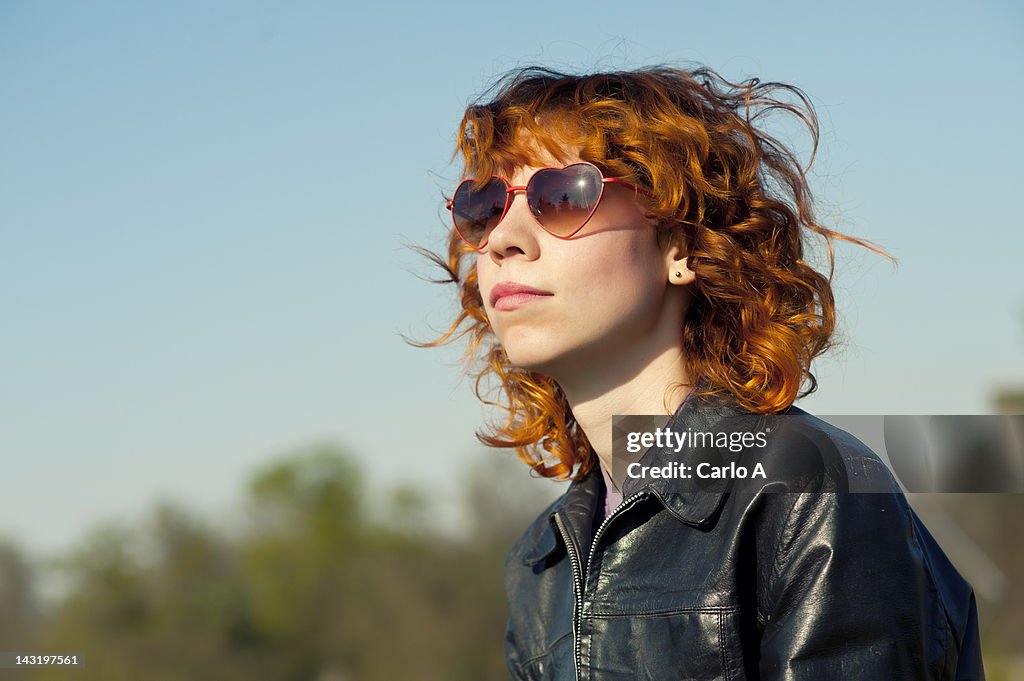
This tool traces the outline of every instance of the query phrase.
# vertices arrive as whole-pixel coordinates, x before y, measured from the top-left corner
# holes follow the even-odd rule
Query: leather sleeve
[[[507,623],[505,632],[504,653],[511,680],[517,681],[526,681],[526,677],[521,673],[521,656],[516,646],[515,636],[512,627],[512,621],[510,617]]]
[[[969,584],[957,574],[928,533],[921,533],[912,510],[900,493],[805,492],[780,495],[791,498],[787,517],[779,527],[779,540],[765,582],[767,610],[761,642],[759,667],[761,679],[777,681],[816,681],[822,679],[862,679],[904,681],[929,680],[980,681],[984,679],[973,594]],[[934,570],[937,561],[944,561],[949,570]],[[946,603],[953,596],[964,605]]]

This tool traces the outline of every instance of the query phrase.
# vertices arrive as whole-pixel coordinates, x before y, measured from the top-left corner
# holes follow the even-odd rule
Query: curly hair
[[[518,166],[532,165],[538,143],[557,159],[569,147],[607,174],[644,187],[654,196],[644,206],[647,216],[655,221],[659,246],[679,245],[697,279],[680,334],[688,375],[694,378],[696,396],[729,398],[753,413],[778,413],[818,388],[810,362],[831,347],[835,323],[833,239],[846,240],[893,259],[872,243],[818,225],[806,176],[793,152],[754,124],[774,109],[794,115],[809,129],[814,142],[809,168],[817,151],[819,132],[814,108],[799,87],[750,79],[736,85],[704,66],[690,70],[662,67],[579,76],[533,66],[514,71],[496,82],[491,98],[469,105],[459,126],[454,157],[462,156],[464,177],[510,176]],[[445,345],[470,334],[465,353],[467,371],[476,373],[475,392],[480,401],[508,410],[508,422],[476,435],[487,446],[514,448],[520,458],[542,477],[583,477],[596,466],[596,456],[558,384],[546,375],[512,366],[488,323],[474,267],[466,267],[465,256],[476,252],[451,231],[446,258],[423,249],[416,249],[447,272],[441,281],[457,286],[462,310],[441,338],[418,347]],[[804,238],[817,232],[827,245],[829,270],[827,278],[804,262]],[[498,378],[507,403],[501,404],[484,399],[480,386],[486,377]],[[787,103],[775,94],[794,94],[800,104]]]

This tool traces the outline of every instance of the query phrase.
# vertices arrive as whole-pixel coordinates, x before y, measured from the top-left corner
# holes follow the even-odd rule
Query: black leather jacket
[[[760,483],[735,481],[722,490],[693,492],[672,479],[656,479],[625,486],[623,503],[594,532],[593,520],[604,482],[599,469],[577,481],[529,526],[507,555],[504,573],[510,614],[504,647],[508,665],[514,679],[579,681],[694,680],[984,680],[974,591],[955,569],[910,507],[882,459],[851,435],[794,407],[790,411],[812,439],[829,441],[838,460],[791,484],[783,494]],[[723,415],[743,413],[726,401],[689,399],[669,422],[671,428],[710,427]],[[887,493],[858,493],[846,491],[858,480],[881,481]],[[652,447],[642,461],[658,465],[681,455]],[[791,448],[782,443],[762,453],[766,461],[791,454]]]

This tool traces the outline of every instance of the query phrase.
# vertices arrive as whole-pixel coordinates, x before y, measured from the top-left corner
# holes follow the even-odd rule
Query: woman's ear
[[[665,262],[669,283],[677,285],[685,285],[693,283],[696,279],[696,275],[688,266],[688,258],[682,255],[681,249],[677,246],[672,246],[665,255]]]

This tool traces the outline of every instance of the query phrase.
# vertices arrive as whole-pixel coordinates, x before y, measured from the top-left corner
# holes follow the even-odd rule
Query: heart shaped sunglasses
[[[513,186],[503,178],[494,176],[479,187],[474,187],[475,178],[467,178],[459,184],[452,198],[445,206],[451,211],[454,229],[466,243],[479,251],[486,246],[490,232],[506,215],[511,205],[514,192],[525,191],[528,206],[537,223],[549,233],[559,238],[569,239],[581,230],[595,213],[603,195],[606,184],[615,183],[648,197],[653,196],[649,192],[621,179],[604,177],[600,169],[590,162],[579,162],[560,168],[541,168],[534,172],[525,186]]]

